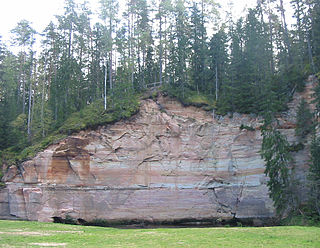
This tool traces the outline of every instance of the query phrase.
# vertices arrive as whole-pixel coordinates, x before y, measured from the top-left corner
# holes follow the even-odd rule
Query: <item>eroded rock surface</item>
[[[142,101],[140,112],[130,119],[89,131],[84,131],[71,136],[57,144],[52,145],[31,160],[24,162],[19,168],[11,167],[5,176],[7,187],[0,191],[0,218],[12,217],[31,220],[51,221],[55,218],[70,218],[88,221],[100,220],[117,221],[175,222],[181,220],[204,220],[242,218],[269,218],[275,216],[272,202],[268,196],[267,179],[264,174],[264,164],[259,153],[262,139],[259,128],[262,120],[256,116],[234,114],[232,118],[226,117],[213,117],[212,113],[203,111],[194,107],[185,107],[171,99],[159,97],[157,101],[149,100]],[[304,95],[296,94],[288,112],[282,116],[282,130],[291,142],[295,142],[294,131],[294,117],[300,97],[308,99],[311,93],[312,84],[310,82]],[[296,164],[299,177],[302,181],[307,168],[308,151],[304,150],[295,154]],[[256,131],[240,130],[241,124],[252,127]]]

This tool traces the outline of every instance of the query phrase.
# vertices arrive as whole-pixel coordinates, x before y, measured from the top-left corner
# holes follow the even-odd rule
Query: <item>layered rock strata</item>
[[[268,196],[267,179],[264,174],[264,164],[259,155],[262,138],[259,128],[262,120],[256,116],[234,114],[233,117],[215,117],[210,113],[194,107],[185,107],[170,98],[160,97],[156,100],[142,100],[140,112],[128,120],[122,121],[93,130],[88,130],[72,135],[58,143],[50,146],[31,160],[25,162],[18,167],[10,167],[5,176],[6,188],[0,191],[0,218],[12,218],[43,221],[51,221],[55,218],[70,218],[81,221],[90,221],[103,220],[111,222],[130,222],[135,221],[175,223],[182,221],[206,221],[210,220],[270,218],[274,216],[274,208],[271,200]],[[310,98],[312,84],[308,83],[307,92],[303,95],[296,94],[289,111],[281,118],[281,128],[291,142],[295,141],[293,124],[297,103],[301,97]],[[304,179],[308,161],[308,151],[302,150],[294,155],[299,179]],[[240,125],[251,126],[255,131],[240,130]]]

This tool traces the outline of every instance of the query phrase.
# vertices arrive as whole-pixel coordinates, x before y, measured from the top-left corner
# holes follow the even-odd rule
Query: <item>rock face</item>
[[[262,139],[259,129],[262,120],[253,116],[235,114],[232,118],[226,117],[214,118],[211,113],[192,107],[185,107],[173,100],[160,96],[157,101],[149,100],[142,101],[140,112],[129,120],[72,135],[58,144],[52,145],[31,160],[23,163],[19,168],[11,167],[5,175],[6,187],[0,191],[0,218],[13,218],[53,222],[53,218],[71,218],[81,221],[105,220],[110,222],[133,221],[156,222],[203,221],[220,220],[236,218],[243,219],[270,218],[274,216],[274,210],[272,202],[268,196],[267,179],[264,174],[264,164],[259,153]],[[297,94],[288,113],[281,118],[283,131],[292,143],[294,140],[293,120],[297,103],[302,96]],[[296,164],[299,179],[303,180],[307,168],[308,152],[304,150],[295,154]],[[253,127],[254,131],[240,130],[241,124]],[[311,93],[307,91],[304,97],[308,98]]]

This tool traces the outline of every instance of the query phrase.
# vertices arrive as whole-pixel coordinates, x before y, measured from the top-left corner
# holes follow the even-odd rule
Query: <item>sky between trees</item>
[[[0,15],[0,35],[3,41],[9,41],[11,36],[10,32],[20,20],[25,19],[31,22],[33,27],[35,28],[37,32],[42,32],[53,19],[54,15],[58,15],[63,14],[64,9],[64,0],[12,0],[8,1],[1,2]],[[244,8],[251,8],[255,7],[257,0],[243,0],[239,1],[235,0],[217,0],[215,1],[221,5],[221,14],[228,9],[228,3],[232,1],[234,5],[233,14],[235,19],[242,15],[245,15]],[[87,0],[93,12],[95,21],[98,21],[99,0]],[[291,23],[292,10],[288,0],[285,0],[286,9],[289,23]],[[83,0],[78,0],[75,2],[83,2]],[[122,5],[124,1],[120,1],[122,3]]]

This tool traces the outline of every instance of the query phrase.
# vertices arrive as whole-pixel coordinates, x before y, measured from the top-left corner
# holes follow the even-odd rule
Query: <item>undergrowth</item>
[[[162,88],[163,93],[169,96],[170,97],[175,99],[182,103],[185,106],[193,106],[201,108],[207,111],[212,111],[215,107],[215,101],[214,101],[212,96],[199,93],[188,88],[181,89],[177,87],[174,87],[170,85],[167,85]]]
[[[50,145],[58,142],[72,134],[89,128],[94,129],[99,126],[111,123],[128,118],[138,112],[139,106],[138,95],[128,96],[130,97],[114,98],[113,100],[109,99],[108,106],[105,110],[103,101],[97,101],[87,106],[78,112],[73,113],[70,117],[66,119],[60,127],[45,137],[36,139],[32,143],[26,144],[23,148],[19,145],[10,147],[0,152],[0,163],[3,167],[4,163],[8,166],[21,164],[20,163],[32,158],[39,152],[45,149]],[[0,175],[1,178],[2,171]]]

